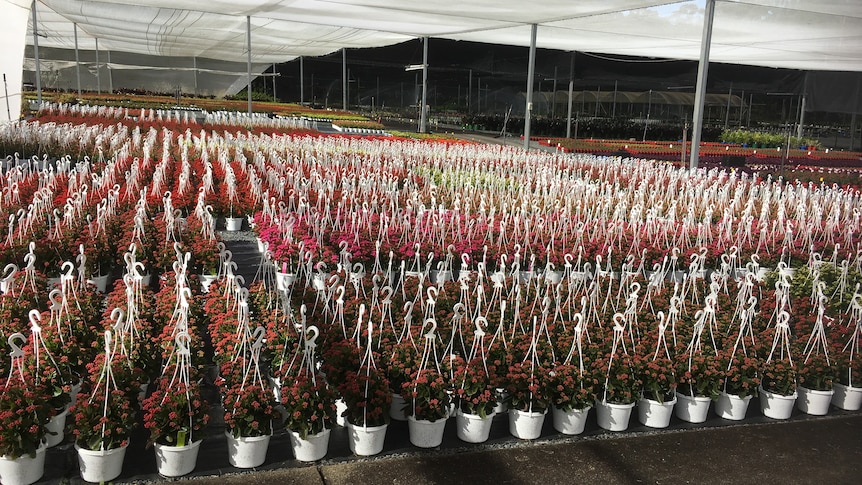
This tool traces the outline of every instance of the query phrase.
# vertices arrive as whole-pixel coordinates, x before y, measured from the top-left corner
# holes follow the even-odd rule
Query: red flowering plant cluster
[[[730,349],[720,353],[720,364],[724,376],[721,390],[725,393],[743,398],[757,395],[757,389],[760,384],[760,372],[759,374],[760,361],[756,358],[752,356],[742,355],[737,355],[730,359]]]
[[[642,384],[643,398],[662,403],[666,401],[672,401],[677,385],[677,381],[674,361],[661,353],[656,356],[649,352],[645,355],[638,351],[634,357],[633,362],[635,374]]]
[[[417,371],[412,375],[410,380],[403,384],[401,394],[406,402],[405,413],[417,420],[438,421],[436,420],[448,418],[451,399],[449,384],[437,370],[425,368]]]
[[[98,388],[87,398],[79,398],[78,402],[70,408],[70,413],[74,418],[72,429],[76,444],[83,449],[96,451],[116,449],[128,445],[131,436],[138,424],[137,417],[137,395],[131,398],[124,389],[112,389],[106,394],[104,388]]]
[[[506,389],[508,393],[507,401],[510,409],[528,412],[545,412],[551,403],[552,395],[549,369],[541,365],[532,365],[530,361],[521,361],[510,365],[506,378]]]
[[[187,385],[178,379],[172,381],[171,376],[172,372],[169,367],[164,376],[155,381],[156,389],[143,403],[144,417],[144,427],[150,431],[149,445],[156,443],[171,446],[184,446],[203,439],[204,430],[209,421],[209,404],[201,397],[200,388],[195,379],[191,378],[191,383]]]
[[[328,382],[340,390],[342,386],[354,371],[353,370],[359,365],[360,359],[360,351],[354,341],[341,338],[343,339],[326,339],[325,344],[331,341],[333,343],[326,345],[323,355],[323,361],[321,369],[325,374]],[[333,328],[339,335],[342,330]]]
[[[797,371],[795,366],[789,359],[783,358],[779,358],[766,361],[761,365],[762,388],[766,391],[785,396],[791,396],[796,392],[797,380]]]
[[[280,419],[280,414],[275,408],[275,401],[272,389],[259,383],[242,385],[238,383],[228,387],[224,392],[223,401],[225,410],[224,419],[228,431],[234,438],[263,436],[272,434],[274,430],[274,423]]]
[[[481,357],[475,357],[469,361],[463,362],[455,371],[453,382],[457,405],[461,412],[478,416],[483,419],[487,416],[492,415],[496,404],[496,398],[487,366]]]
[[[282,397],[281,402],[285,409],[286,416],[285,425],[287,429],[298,434],[302,439],[306,439],[309,435],[315,435],[326,429],[331,429],[336,418],[336,396],[335,389],[328,385],[324,376],[320,374],[314,377],[307,373],[300,373],[289,383],[285,383],[282,387]]]
[[[46,438],[47,432],[46,426],[55,412],[51,405],[44,399],[46,389],[42,386],[30,383],[26,384],[19,379],[14,377],[0,381],[0,456],[10,459],[26,456],[35,457],[37,449],[42,445]]]
[[[187,237],[183,237],[186,242],[183,246],[183,250],[191,252],[190,273],[198,274],[213,275],[217,274],[219,270],[219,249],[217,240],[205,238],[200,233],[202,225],[196,218],[192,217],[187,219],[188,223],[188,230]]]
[[[722,382],[725,374],[720,366],[720,360],[712,350],[705,350],[700,352],[684,352],[676,355],[676,372],[679,380],[677,389],[681,394],[694,397],[708,397],[712,399],[717,399],[722,388]]]
[[[810,390],[825,391],[832,390],[832,386],[836,376],[836,369],[834,360],[827,359],[826,354],[820,353],[812,354],[799,359],[796,371],[797,375],[798,385]]]
[[[862,359],[858,354],[851,357],[851,351],[842,349],[831,354],[835,360],[836,376],[835,381],[845,386],[858,388],[862,387]]]
[[[372,366],[363,365],[357,372],[348,372],[344,381],[339,389],[347,407],[346,415],[347,421],[354,425],[372,427],[381,426],[389,422],[389,410],[392,399],[392,394],[388,380],[383,372]]]
[[[116,388],[123,393],[134,409],[140,410],[139,396],[142,390],[142,385],[146,378],[143,370],[132,362],[128,356],[115,354],[111,362],[111,368],[112,378]],[[100,352],[93,361],[87,364],[88,376],[90,377],[82,383],[82,392],[89,392],[89,389],[94,389],[98,385],[101,375],[105,360],[105,354]]]
[[[393,344],[390,349],[384,350],[382,355],[381,364],[385,364],[385,370],[393,393],[401,393],[404,385],[410,381],[411,377],[418,369],[420,361],[420,357],[417,350],[408,339],[404,339],[399,343]]]
[[[555,407],[565,412],[587,409],[592,406],[595,400],[595,391],[598,381],[590,371],[589,365],[585,365],[583,373],[578,365],[561,363],[556,365],[550,373],[551,401]]]
[[[628,353],[618,352],[612,356],[609,352],[597,355],[593,363],[593,373],[597,381],[596,400],[616,404],[628,404],[636,402],[642,394],[642,384],[635,373],[633,359]]]

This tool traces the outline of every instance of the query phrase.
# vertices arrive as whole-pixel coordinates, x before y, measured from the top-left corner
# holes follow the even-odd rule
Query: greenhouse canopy
[[[441,0],[418,2],[399,0],[110,0],[99,1],[37,0],[35,12],[37,36],[33,35],[32,1],[0,0],[4,20],[2,65],[11,113],[19,113],[22,70],[34,70],[33,39],[37,39],[43,76],[66,79],[65,86],[74,86],[77,74],[86,78],[88,89],[96,76],[102,89],[141,88],[164,91],[166,87],[219,96],[235,93],[247,85],[248,24],[250,31],[252,73],[260,73],[272,63],[287,62],[299,56],[322,56],[344,48],[380,47],[423,36],[490,43],[529,46],[531,25],[538,25],[537,47],[625,55],[697,60],[700,56],[705,1],[635,0],[542,0],[531,2],[507,0]],[[710,60],[716,62],[819,71],[862,71],[862,4],[857,0],[720,0],[716,3]],[[7,110],[2,110],[2,119],[7,119]]]

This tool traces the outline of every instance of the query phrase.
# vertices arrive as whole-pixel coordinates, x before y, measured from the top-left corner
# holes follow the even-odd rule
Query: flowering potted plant
[[[330,431],[336,419],[336,392],[326,381],[323,375],[313,376],[309,373],[305,372],[294,377],[290,384],[283,384],[281,402],[285,409],[286,417],[285,426],[290,431],[291,441],[296,458],[301,461],[315,461],[324,457],[327,453]]]
[[[0,459],[3,463],[0,469],[0,480],[4,483],[16,481],[20,483],[33,483],[43,476],[47,431],[46,427],[54,410],[44,401],[45,390],[41,385],[26,384],[17,378],[0,381]]]
[[[546,412],[551,402],[550,377],[549,371],[544,365],[536,365],[531,360],[517,362],[510,365],[506,380],[507,400],[509,408],[509,418],[510,432],[513,436],[523,439],[536,439],[540,434]]]
[[[628,428],[628,423],[633,409],[642,392],[641,382],[634,373],[633,358],[627,353],[619,350],[615,353],[600,354],[594,361],[593,370],[597,382],[596,399],[597,416],[600,427],[612,431],[623,431]]]
[[[349,372],[346,376],[344,383],[339,388],[346,405],[346,422],[350,439],[349,443],[351,451],[359,455],[367,456],[376,454],[382,451],[383,443],[390,418],[389,413],[392,397],[389,382],[384,373],[373,366],[364,365],[356,372]]]
[[[747,410],[748,404],[752,397],[757,395],[757,389],[760,384],[759,361],[755,357],[746,355],[732,356],[730,350],[721,354],[720,363],[724,373],[719,396],[716,401],[715,409],[717,414],[724,419],[739,420],[744,419]]]
[[[724,374],[721,369],[717,355],[710,349],[704,349],[700,351],[687,351],[677,355],[676,360],[676,370],[679,381],[677,388],[676,395],[678,402],[675,408],[675,415],[685,421],[695,423],[705,422],[712,400],[718,399]]]
[[[812,353],[800,360],[797,369],[797,390],[799,394],[798,403],[800,410],[808,414],[821,415],[827,414],[833,393],[833,383],[836,373],[834,362],[829,359],[825,353]]]
[[[456,417],[458,437],[464,441],[474,443],[486,441],[489,434],[491,422],[497,402],[489,373],[485,361],[479,356],[467,361],[460,360],[459,365],[455,372],[453,382],[457,408]]]
[[[790,417],[797,396],[796,389],[797,384],[796,380],[797,376],[796,367],[789,358],[783,358],[767,359],[761,366],[761,386],[758,390],[760,397],[761,411],[765,416],[775,419],[786,419]]]
[[[275,408],[275,398],[271,389],[260,384],[234,384],[226,389],[223,400],[225,408],[224,418],[228,443],[230,465],[240,468],[251,468],[259,466],[264,462],[270,439],[274,429],[273,423],[280,419],[280,414]]]
[[[408,416],[408,427],[411,443],[418,447],[431,448],[438,446],[442,441],[443,430],[447,416],[448,418],[451,397],[448,384],[441,373],[434,369],[425,368],[415,372],[410,380],[403,384],[401,394],[406,403],[405,411]]]
[[[79,401],[69,411],[75,417],[72,429],[75,437],[75,446],[81,467],[82,478],[89,482],[106,482],[114,479],[120,475],[126,450],[132,433],[137,426],[136,408],[126,393],[120,389],[114,389],[106,394],[104,388],[94,390],[88,399]]]
[[[836,377],[833,383],[833,387],[835,394],[833,397],[833,403],[839,408],[852,411],[859,410],[862,405],[862,358],[846,350],[836,353]]]
[[[590,372],[588,367],[582,371],[579,366],[571,364],[557,364],[550,373],[551,402],[553,406],[553,416],[554,428],[561,433],[573,435],[583,432],[587,414],[596,400],[595,389],[597,382],[595,376]]]
[[[194,379],[187,384],[178,379],[174,382],[169,376],[173,373],[168,371],[156,381],[156,390],[143,402],[144,418],[144,427],[150,431],[149,445],[155,445],[159,473],[166,476],[180,476],[189,473],[194,469],[200,444],[204,436],[204,430],[209,421],[208,404],[201,396],[199,386]],[[181,465],[173,466],[171,459],[175,454],[183,454],[188,453],[192,454]]]
[[[665,354],[648,352],[644,356],[643,349],[634,356],[634,368],[637,378],[642,384],[642,396],[638,402],[638,411],[639,421],[646,426],[657,428],[664,428],[668,426],[677,400],[675,393],[677,384],[674,362]]]

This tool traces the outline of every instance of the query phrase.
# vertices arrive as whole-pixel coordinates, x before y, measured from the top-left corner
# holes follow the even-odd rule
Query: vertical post
[[[111,93],[113,92],[112,77],[112,72],[110,66],[111,59],[110,58],[110,50],[107,50],[106,53],[107,60],[106,61],[106,65],[108,76],[108,92]]]
[[[613,99],[612,114],[612,118],[615,118],[615,114],[617,101],[618,83],[617,79],[616,81],[615,79],[614,90]]]
[[[799,122],[797,129],[796,137],[801,139],[803,134],[804,119],[805,115],[806,96],[804,93],[801,97],[800,105]]]
[[[649,90],[648,101],[648,108],[645,121],[642,141],[645,142],[646,134],[647,134],[648,126],[650,120],[651,110],[651,99],[652,89]]]
[[[250,16],[246,16],[247,22],[247,75],[248,79],[247,94],[247,112],[250,117],[252,110],[252,92],[251,61],[251,29]]]
[[[705,102],[706,88],[706,82],[708,75],[709,54],[710,50],[715,7],[715,0],[706,0],[704,24],[703,29],[700,58],[698,67],[693,122],[692,146],[690,158],[690,169],[695,169],[698,167],[699,152],[699,146],[702,134],[703,112]]]
[[[731,82],[728,94],[726,109],[724,128],[724,130],[727,130],[729,125],[729,114],[731,106],[732,88],[732,82]]]
[[[198,72],[196,60],[196,56],[193,56],[193,61],[194,83],[194,96],[198,96],[199,93],[198,88]]]
[[[12,122],[10,103],[9,104],[8,86],[6,77],[6,73],[3,73],[4,95],[4,99],[6,103],[7,119],[8,121]],[[851,151],[852,149],[852,133],[851,135]],[[854,119],[855,121],[855,114]]]
[[[744,94],[745,96],[744,90],[743,90],[740,97],[740,105],[738,121],[738,124],[741,128],[744,108],[745,103],[744,102]]]
[[[272,83],[273,95],[273,101],[277,101],[276,83],[277,73],[276,69],[276,65],[273,61],[272,68],[273,66],[273,79]]]
[[[530,143],[531,116],[533,101],[533,81],[535,65],[536,42],[537,32],[537,24],[531,24],[531,37],[529,53],[527,80],[527,85],[524,127],[524,149],[529,149]]]
[[[601,86],[597,86],[596,97],[596,104],[595,108],[594,117],[598,117],[600,107],[601,103],[600,101],[601,91]]]
[[[570,72],[568,90],[567,124],[566,125],[566,138],[571,138],[573,99],[574,75],[574,71],[575,53],[573,50],[570,63]]]
[[[33,38],[34,46],[35,70],[35,79],[37,94],[37,102],[41,105],[42,100],[41,83],[41,72],[38,45],[38,33],[36,7],[36,1],[34,0],[32,7]]]
[[[557,82],[558,70],[556,64],[554,67],[553,91],[551,98],[551,114],[552,118],[556,118],[556,104]]]
[[[73,23],[74,41],[75,50],[76,70],[77,90],[78,98],[81,99],[81,88],[80,65],[77,29],[77,23]]]
[[[467,112],[470,113],[471,111],[472,88],[472,69],[469,70],[468,81],[467,106]]]
[[[95,38],[95,53],[96,69],[97,91],[98,94],[101,94],[101,79],[100,74],[99,51],[98,38]]]
[[[684,123],[683,131],[682,136],[682,147],[681,166],[684,166],[687,150],[687,132],[688,124],[686,119]],[[687,114],[686,117],[687,119]]]
[[[342,48],[342,89],[343,99],[342,107],[346,112],[348,109],[348,85],[347,62],[347,57],[346,48]]]
[[[477,114],[480,113],[481,109],[481,77],[477,75],[477,97],[476,110]]]
[[[422,91],[420,117],[420,133],[427,133],[427,79],[428,57],[428,44],[429,40],[428,35],[422,38],[423,46],[423,54],[422,77]]]
[[[751,117],[753,106],[753,93],[749,95],[748,113],[746,126],[749,127],[751,126]]]
[[[299,83],[300,87],[300,104],[304,104],[304,58],[301,56],[299,59],[299,67],[300,73],[299,71],[300,81]],[[311,84],[313,85],[313,79]]]

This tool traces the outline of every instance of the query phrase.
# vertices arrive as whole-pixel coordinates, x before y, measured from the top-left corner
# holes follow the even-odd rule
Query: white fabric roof
[[[74,49],[73,23],[77,23],[79,49],[94,50],[97,37],[100,50],[112,52],[111,69],[147,68],[146,56],[198,58],[246,63],[246,15],[252,18],[252,60],[258,73],[268,63],[289,61],[299,56],[325,55],[344,47],[351,48],[384,46],[423,36],[525,46],[529,45],[531,23],[538,24],[537,46],[545,48],[695,60],[699,58],[705,0],[680,1],[664,0],[438,0],[424,1],[390,0],[108,0],[102,1],[38,0],[37,12],[40,47]],[[809,70],[862,71],[862,0],[718,0],[716,7],[710,61]],[[29,18],[28,0],[0,0],[0,13],[4,21],[2,64],[5,73],[19,78],[10,91],[18,91],[24,43],[32,44],[31,29],[22,34]],[[133,62],[124,60],[120,53],[138,54]]]

